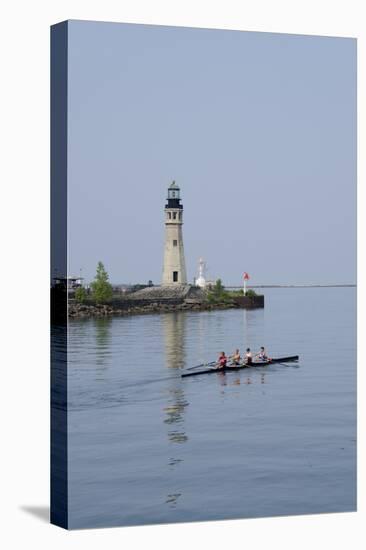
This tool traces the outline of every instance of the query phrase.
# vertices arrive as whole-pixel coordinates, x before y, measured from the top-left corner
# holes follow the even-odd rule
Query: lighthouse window
[[[177,271],[173,271],[173,282],[178,282],[178,273]]]
[[[171,212],[168,212],[168,218],[171,219]]]
[[[173,219],[176,219],[176,212],[173,212]]]
[[[179,220],[183,219],[182,218],[182,214],[183,213],[179,212]]]
[[[173,240],[173,246],[176,247],[177,245],[177,240]]]

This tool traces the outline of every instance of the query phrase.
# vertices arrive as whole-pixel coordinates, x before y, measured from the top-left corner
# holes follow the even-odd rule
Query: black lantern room
[[[183,207],[180,203],[180,189],[178,185],[177,185],[175,181],[174,180],[170,186],[169,185],[168,191],[168,195],[166,208],[175,208],[182,209]]]

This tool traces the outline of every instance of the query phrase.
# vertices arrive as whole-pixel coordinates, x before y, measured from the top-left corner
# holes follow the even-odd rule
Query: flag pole
[[[244,296],[246,296],[246,285],[248,279],[249,281],[249,277],[250,278],[248,273],[246,272],[244,272],[243,277],[243,288]]]

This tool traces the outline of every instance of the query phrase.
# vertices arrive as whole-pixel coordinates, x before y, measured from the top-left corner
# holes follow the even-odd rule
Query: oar
[[[188,368],[185,370],[191,370],[202,367],[214,365],[216,364],[216,361],[211,361],[213,362],[199,364],[199,365]]]
[[[279,363],[274,363],[272,364],[277,364],[288,367],[294,366],[296,365],[290,365],[286,363],[282,362],[277,362]],[[291,363],[298,363],[298,361],[291,361]]]
[[[285,367],[291,367],[292,365],[287,364],[290,363],[297,363],[300,361],[297,359],[293,359],[290,361],[286,361],[285,363],[277,361],[274,363],[272,364],[277,365],[281,365]]]

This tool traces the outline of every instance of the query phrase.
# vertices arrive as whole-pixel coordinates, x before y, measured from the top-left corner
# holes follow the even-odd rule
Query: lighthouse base
[[[179,300],[179,299],[184,300],[189,293],[193,286],[188,284],[178,284],[165,284],[160,286],[150,287],[145,288],[133,293],[130,297],[134,299],[143,300],[170,300],[174,299]]]

